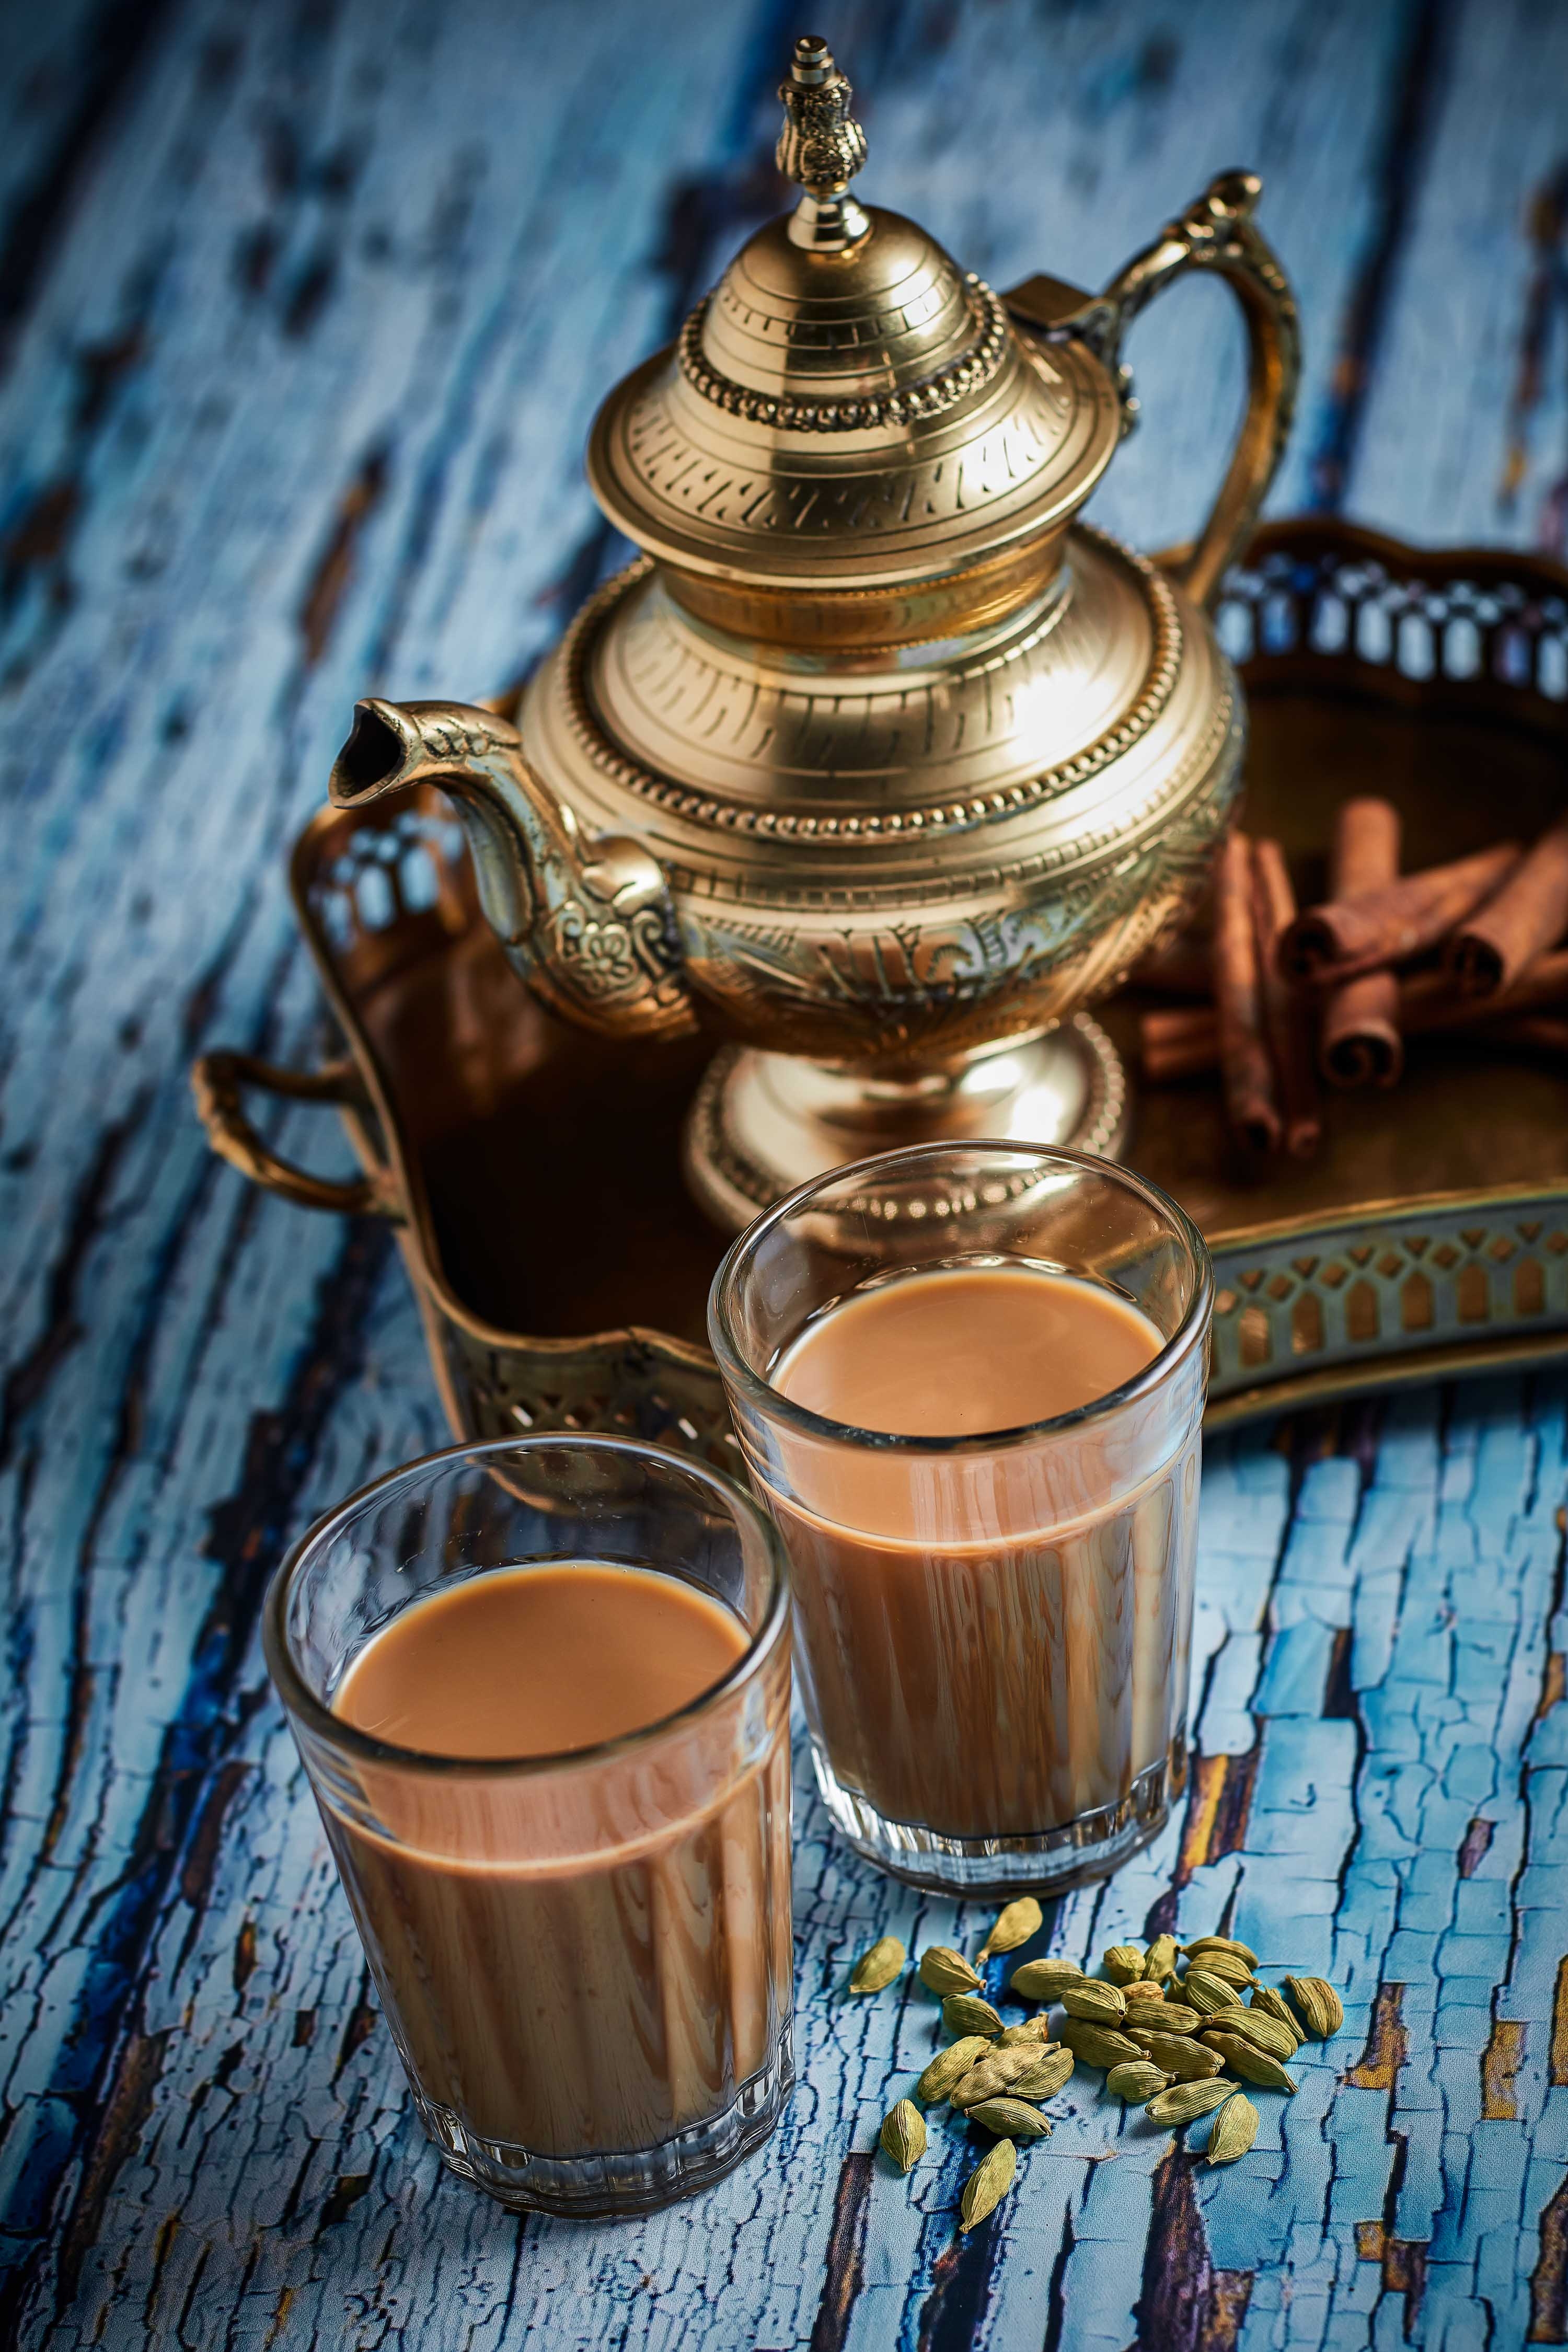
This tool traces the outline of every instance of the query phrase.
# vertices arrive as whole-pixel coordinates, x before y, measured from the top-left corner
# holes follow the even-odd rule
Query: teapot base
[[[895,1075],[736,1045],[721,1049],[704,1074],[687,1118],[682,1152],[688,1181],[702,1210],[725,1232],[737,1232],[779,1198],[827,1170],[888,1150],[940,1139],[991,1139],[1064,1146],[1114,1158],[1126,1140],[1131,1118],[1129,1087],[1120,1055],[1100,1024],[1081,1011],[1046,1027]]]

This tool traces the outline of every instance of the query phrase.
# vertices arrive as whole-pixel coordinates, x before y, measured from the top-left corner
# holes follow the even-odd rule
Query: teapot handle
[[[1247,412],[1220,491],[1191,553],[1173,570],[1196,602],[1209,604],[1228,565],[1247,541],[1286,445],[1294,408],[1301,362],[1298,315],[1289,281],[1251,217],[1263,184],[1255,173],[1235,171],[1220,174],[1194,204],[1125,266],[1098,297],[1086,297],[1051,278],[1035,278],[1006,295],[1007,305],[1026,323],[1085,341],[1118,380],[1124,395],[1128,378],[1120,360],[1126,330],[1152,297],[1190,269],[1212,270],[1228,280],[1242,304],[1248,337],[1249,383]]]

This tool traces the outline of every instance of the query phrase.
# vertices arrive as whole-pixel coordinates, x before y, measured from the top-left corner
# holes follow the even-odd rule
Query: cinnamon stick
[[[1568,816],[1549,829],[1450,940],[1446,959],[1456,983],[1464,992],[1490,997],[1502,989],[1539,955],[1557,945],[1568,929]]]
[[[1314,1153],[1321,1136],[1321,1117],[1313,1064],[1310,1008],[1299,993],[1292,991],[1278,969],[1278,943],[1297,913],[1295,896],[1281,846],[1276,839],[1258,838],[1252,846],[1252,878],[1261,1005],[1265,1032],[1271,1047],[1281,1104],[1284,1143],[1291,1157],[1305,1158]]]
[[[1500,1043],[1520,1042],[1521,1023],[1539,1007],[1568,1006],[1568,949],[1537,960],[1506,993],[1493,1000],[1461,997],[1443,972],[1424,972],[1399,983],[1396,1030],[1402,1035],[1479,1033]],[[1217,1069],[1219,1062],[1218,1019],[1211,1007],[1185,1006],[1149,1012],[1140,1017],[1141,1059],[1145,1076],[1153,1084],[1171,1082]],[[1568,1021],[1549,1022],[1546,1031],[1568,1030]]]
[[[1222,1075],[1228,1118],[1237,1135],[1255,1150],[1271,1151],[1279,1146],[1282,1129],[1270,1059],[1264,1035],[1253,900],[1251,849],[1247,835],[1234,832],[1225,845],[1216,871],[1215,928],[1215,992]]]
[[[1404,1051],[1399,1015],[1399,984],[1391,971],[1379,970],[1348,981],[1332,991],[1323,1004],[1320,1045],[1320,1063],[1326,1078],[1344,1087],[1372,1083],[1387,1087],[1403,1073]],[[1384,889],[1399,878],[1400,819],[1393,804],[1382,797],[1365,796],[1346,800],[1337,813],[1330,870],[1330,898],[1336,903]]]
[[[1218,1019],[1211,1003],[1147,1012],[1140,1019],[1140,1056],[1144,1076],[1151,1084],[1169,1083],[1215,1068],[1219,1061]]]
[[[1408,1031],[1458,1027],[1495,1022],[1500,1016],[1568,1003],[1568,948],[1538,958],[1516,977],[1510,986],[1491,997],[1459,994],[1447,971],[1424,972],[1406,981],[1400,988],[1400,1020]]]
[[[1505,842],[1465,858],[1405,877],[1381,888],[1316,907],[1296,919],[1279,945],[1280,969],[1289,978],[1304,982],[1331,983],[1409,959],[1435,945],[1476,908],[1510,871],[1520,856],[1518,843]]]

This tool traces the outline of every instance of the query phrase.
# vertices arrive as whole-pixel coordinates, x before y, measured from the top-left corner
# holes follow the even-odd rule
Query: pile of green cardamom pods
[[[1289,2095],[1298,2088],[1287,2064],[1306,2037],[1325,2041],[1343,2025],[1342,2002],[1322,1978],[1285,1976],[1283,1993],[1258,1979],[1258,1956],[1237,1938],[1207,1935],[1183,1945],[1165,1933],[1146,1948],[1116,1944],[1102,1956],[1103,1978],[1090,1978],[1068,1959],[1034,1958],[1013,1969],[1008,1987],[1015,1998],[1043,2006],[1026,2022],[1008,2025],[984,1994],[981,1970],[952,1948],[931,1946],[920,1958],[918,1976],[942,2001],[943,2025],[954,2038],[921,2073],[911,2098],[900,2099],[882,2125],[879,2145],[899,2171],[907,2174],[926,2152],[928,2130],[921,2108],[942,2104],[994,2136],[994,2145],[963,2187],[960,2227],[966,2233],[994,2210],[1016,2177],[1017,2144],[1044,2139],[1054,2128],[1040,2104],[1061,2091],[1079,2063],[1104,2070],[1111,2095],[1142,2104],[1154,2123],[1177,2128],[1218,2109],[1205,2151],[1209,2164],[1231,2163],[1253,2147],[1259,2113],[1234,2078]],[[897,1982],[909,1958],[903,1943],[889,1936],[862,1954],[848,1981],[852,1994],[878,1993]],[[1007,1904],[977,1955],[979,1961],[1018,1948],[1041,1929],[1044,1914],[1033,1896]],[[1066,2013],[1054,2040],[1046,2011],[1053,2003]]]

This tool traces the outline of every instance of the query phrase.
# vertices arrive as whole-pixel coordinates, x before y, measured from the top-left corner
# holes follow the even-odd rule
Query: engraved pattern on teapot
[[[627,446],[650,487],[668,503],[707,523],[797,539],[803,534],[828,540],[847,531],[869,534],[907,531],[912,523],[933,525],[964,513],[981,500],[1017,492],[1058,454],[1061,436],[1048,436],[1035,415],[1005,415],[984,436],[968,440],[959,460],[941,456],[894,483],[868,473],[837,479],[805,473],[785,481],[765,481],[740,467],[694,460],[696,444],[672,415],[663,392],[649,392],[633,412],[626,427]],[[1070,405],[1065,386],[1045,380],[1046,403],[1065,417]],[[802,415],[798,430],[828,429]]]
[[[1069,633],[1081,627],[1059,594],[1034,625],[970,662],[948,662],[938,677],[846,675],[826,693],[821,680],[790,678],[721,655],[687,628],[672,638],[633,607],[615,633],[616,656],[631,702],[621,701],[622,737],[637,730],[633,702],[656,714],[661,730],[700,750],[704,765],[748,763],[765,756],[782,772],[809,772],[812,747],[833,723],[856,740],[858,772],[946,781],[959,795],[947,803],[927,799],[885,811],[858,803],[841,816],[827,807],[782,808],[674,778],[628,755],[596,719],[588,673],[603,650],[606,627],[649,574],[646,562],[616,577],[579,615],[563,644],[558,661],[568,723],[582,750],[606,776],[679,817],[745,834],[783,835],[811,844],[973,829],[978,820],[1013,818],[1082,782],[1129,751],[1166,709],[1184,652],[1181,616],[1171,589],[1152,565],[1084,527],[1082,535],[1137,574],[1148,609],[1127,625],[1147,626],[1151,642],[1146,667],[1131,701],[1112,678],[1104,725],[1064,761],[1031,774],[1019,760],[1015,707],[1068,657],[1068,646],[1045,644],[1065,619]],[[600,701],[611,688],[601,677]]]
[[[674,911],[663,872],[643,845],[624,835],[585,836],[571,806],[542,787],[523,755],[518,730],[508,720],[474,706],[432,702],[398,705],[370,698],[357,704],[354,730],[333,768],[332,790],[341,800],[369,798],[429,780],[440,782],[458,803],[469,836],[481,905],[488,919],[545,1001],[565,1015],[636,1033],[685,1033],[695,1022],[681,971]]]

